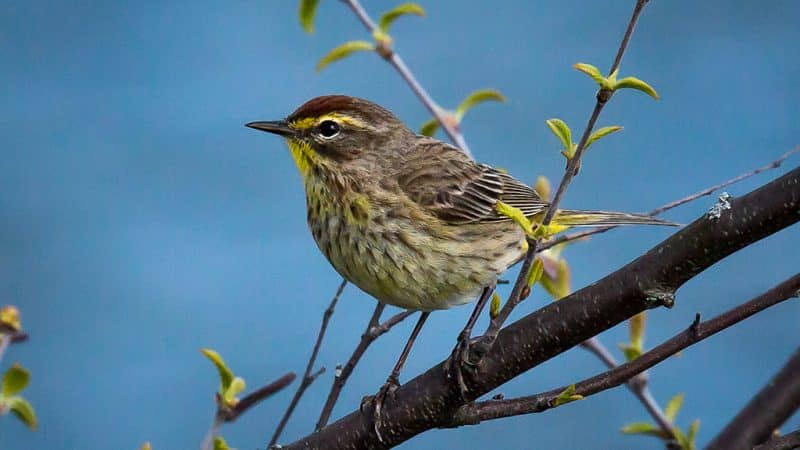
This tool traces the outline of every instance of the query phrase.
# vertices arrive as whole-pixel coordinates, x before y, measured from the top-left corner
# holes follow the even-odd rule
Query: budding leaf
[[[625,425],[620,431],[625,434],[635,434],[655,436],[663,439],[667,439],[671,437],[657,426],[653,424],[646,422],[636,422]]]
[[[548,178],[544,176],[539,176],[536,181],[534,185],[534,189],[541,198],[543,200],[548,201],[550,197],[551,190],[551,186],[550,182]]]
[[[209,349],[201,349],[201,351],[216,367],[219,373],[221,384],[220,391],[220,395],[224,395],[225,393],[230,387],[234,379],[234,375],[222,358],[216,351]]]
[[[688,439],[687,435],[683,433],[683,431],[676,427],[673,427],[673,431],[676,440],[679,446],[683,450],[695,450],[694,443]]]
[[[535,258],[527,276],[527,283],[528,287],[532,287],[537,282],[541,280],[543,274],[544,268],[544,264],[541,258]]]
[[[631,361],[639,357],[642,353],[642,349],[632,345],[628,344],[619,344],[619,347],[623,352],[627,361]]]
[[[614,125],[616,126],[611,126],[603,127],[595,131],[588,139],[585,146],[585,149],[588,149],[591,144],[600,139],[606,136],[621,130],[624,128],[622,126],[618,126]]]
[[[456,109],[455,114],[456,120],[460,122],[468,110],[480,103],[490,101],[505,102],[506,98],[497,89],[481,89],[472,92],[462,101]]]
[[[329,65],[350,55],[355,52],[362,51],[375,51],[375,46],[373,43],[359,40],[360,41],[348,41],[333,49],[322,58],[321,58],[316,67],[316,71],[319,72]]]
[[[490,305],[490,318],[492,319],[496,318],[500,311],[501,301],[500,296],[495,292],[492,297]]]
[[[383,33],[388,33],[390,27],[396,19],[404,15],[410,15],[425,16],[425,10],[419,5],[412,2],[407,3],[404,3],[385,13],[381,17],[379,21],[379,28]]]
[[[602,87],[605,85],[606,81],[605,77],[601,73],[598,68],[590,64],[582,63],[578,63],[573,66],[575,69],[588,75],[597,83]]]
[[[573,148],[573,145],[571,137],[571,131],[564,121],[557,118],[547,119],[546,124],[550,129],[562,143],[564,150],[569,151]]]
[[[645,93],[658,101],[659,97],[658,92],[647,83],[637,78],[633,77],[627,77],[615,82],[612,89],[615,90],[627,88],[634,89],[641,91]]]
[[[213,449],[216,450],[236,450],[236,449],[229,447],[225,440],[221,436],[217,436],[214,438],[213,445]]]
[[[665,417],[672,423],[674,422],[680,409],[682,406],[684,398],[684,394],[677,394],[670,400],[665,408]]]
[[[3,325],[15,331],[21,331],[21,326],[20,315],[19,311],[14,305],[8,305],[0,308],[0,325]],[[1,331],[3,327],[0,327]]]
[[[12,367],[7,370],[3,377],[0,392],[3,396],[10,397],[15,395],[22,391],[27,385],[29,381],[30,375],[28,370],[15,363]]]
[[[299,5],[298,14],[301,25],[305,32],[309,33],[313,33],[314,29],[314,20],[319,2],[319,0],[301,0]]]
[[[575,386],[576,385],[572,384],[559,394],[555,400],[555,406],[558,406],[575,401],[580,400],[584,398],[583,396],[575,393]]]
[[[499,214],[507,216],[520,226],[527,235],[531,235],[533,232],[533,225],[520,209],[500,201],[498,201],[496,205],[496,209]]]
[[[230,407],[234,407],[239,401],[237,395],[245,390],[246,384],[243,378],[239,377],[235,377],[231,382],[230,386],[222,393],[222,398],[225,404]]]
[[[540,283],[548,293],[552,296],[555,301],[565,297],[571,293],[571,276],[570,269],[565,259],[560,259],[555,262],[555,275],[551,276],[545,272],[544,276],[541,278]]]
[[[687,435],[687,441],[689,448],[685,450],[694,450],[695,448],[696,436],[699,429],[700,423],[700,419],[695,419],[690,425]]]
[[[3,399],[2,403],[16,416],[26,425],[31,429],[35,430],[37,426],[37,421],[34,409],[28,401],[19,396],[14,396]]]
[[[423,124],[420,130],[420,134],[426,136],[433,136],[437,131],[440,125],[437,119],[433,118]]]
[[[646,311],[642,311],[642,312],[636,315],[629,320],[629,337],[632,343],[638,343],[641,348],[643,343],[645,326],[646,320]]]

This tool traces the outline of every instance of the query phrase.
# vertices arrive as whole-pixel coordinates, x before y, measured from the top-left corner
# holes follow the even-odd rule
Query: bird
[[[529,247],[526,234],[519,225],[497,210],[500,202],[518,209],[532,221],[541,220],[550,204],[533,188],[500,169],[476,161],[458,148],[437,139],[417,134],[386,108],[364,99],[343,95],[326,95],[310,99],[282,120],[247,122],[247,127],[284,137],[304,184],[308,225],[314,240],[322,253],[341,276],[380,302],[421,313],[401,356],[377,397],[376,419],[380,419],[380,408],[387,389],[399,385],[399,374],[413,343],[430,313],[477,300],[478,304],[459,339],[468,338],[482,308],[490,297],[499,276],[523,257]],[[620,212],[568,210],[558,210],[550,225],[559,231],[574,226],[602,226],[636,224],[675,225],[669,222],[647,216]]]

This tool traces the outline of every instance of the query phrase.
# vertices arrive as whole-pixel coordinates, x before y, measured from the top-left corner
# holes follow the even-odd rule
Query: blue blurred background
[[[31,432],[10,418],[0,419],[0,444],[5,449],[133,449],[149,439],[157,450],[197,448],[212,418],[217,375],[198,349],[215,347],[252,388],[305,365],[323,311],[339,281],[306,232],[303,189],[282,141],[242,126],[247,121],[281,118],[308,98],[329,92],[364,96],[388,107],[415,128],[429,117],[396,73],[375,55],[358,54],[316,75],[314,64],[330,48],[348,39],[370,39],[352,14],[338,1],[322,1],[315,35],[304,35],[296,20],[297,1],[193,2],[3,2],[0,7],[0,232],[0,299],[20,306],[31,341],[11,348],[1,366],[20,361],[34,373],[27,395],[39,412],[40,430]],[[660,102],[631,90],[613,98],[599,125],[622,124],[626,130],[593,146],[563,204],[569,207],[644,211],[770,161],[800,143],[796,130],[800,113],[799,2],[654,0],[644,13],[621,71],[642,77],[660,91]],[[542,173],[557,181],[564,162],[544,120],[556,116],[581,129],[593,105],[594,85],[570,66],[578,61],[609,67],[634,1],[590,1],[497,2],[423,1],[429,17],[401,19],[394,28],[397,48],[440,104],[453,107],[472,89],[495,86],[508,96],[508,104],[485,104],[470,112],[462,126],[476,158],[502,166],[529,183]],[[659,365],[651,373],[653,393],[663,404],[678,391],[687,394],[679,425],[700,417],[699,443],[707,442],[798,346],[796,301],[776,307]],[[401,448],[559,448],[663,448],[655,439],[620,435],[623,424],[648,418],[628,391],[617,389],[549,412],[453,430],[432,430]],[[680,290],[675,308],[651,312],[646,342],[654,344],[688,325],[698,310],[707,318],[751,297],[797,271],[800,236],[795,228],[781,232],[721,262]],[[318,362],[330,369],[307,392],[281,440],[286,443],[311,431],[332,379],[333,367],[348,358],[373,308],[373,300],[349,286],[334,316]],[[567,249],[576,288],[595,281],[665,238],[669,230],[628,228]],[[348,412],[383,382],[413,324],[407,320],[371,348],[345,390],[333,416]],[[500,388],[508,396],[550,389],[603,370],[596,358],[577,348]],[[432,315],[402,377],[405,381],[447,356],[471,307]],[[263,448],[296,386],[291,387],[222,429],[230,444],[242,449]],[[745,193],[799,164],[796,156],[783,167],[728,189],[734,196]],[[714,202],[710,196],[667,214],[671,220],[690,222]],[[626,339],[627,327],[619,326],[601,337],[610,348]],[[526,314],[549,300],[539,291],[515,315]],[[366,7],[375,17],[394,3],[366,0]],[[800,427],[796,416],[783,429]]]

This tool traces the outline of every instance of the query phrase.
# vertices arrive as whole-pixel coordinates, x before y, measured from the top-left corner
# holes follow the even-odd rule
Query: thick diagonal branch
[[[800,448],[800,430],[796,430],[783,436],[775,437],[767,441],[763,444],[753,447],[753,450],[790,450]]]
[[[789,418],[800,406],[800,348],[798,348],[780,370],[750,401],[722,431],[707,445],[706,450],[728,450],[749,449],[758,444],[765,442],[779,426]]]
[[[738,323],[767,308],[797,296],[800,289],[800,274],[796,274],[763,294],[724,313],[707,321],[699,322],[699,314],[693,324],[687,329],[635,359],[605,372],[575,384],[574,394],[586,397],[620,385],[629,381],[639,374],[694,344]],[[491,400],[463,406],[454,415],[452,421],[448,426],[455,426],[480,423],[481,421],[540,412],[557,406],[556,399],[568,386],[535,395],[511,399]],[[763,418],[787,419],[785,415],[773,414],[778,410],[785,414],[793,405],[795,409],[800,399],[800,381],[791,381],[782,384],[781,394],[789,394],[787,399],[769,397],[770,405],[760,403],[734,428],[739,429],[758,428],[749,420],[757,410]],[[786,366],[781,373],[787,376],[795,376],[795,380],[800,380],[800,351],[795,353],[793,367]],[[729,443],[737,441],[727,441],[720,449],[734,449]],[[667,422],[668,433],[672,433],[672,425]],[[779,403],[782,407],[774,407],[771,403]],[[738,439],[743,438],[740,433],[733,438]],[[753,447],[742,444],[741,449]],[[774,426],[765,434],[768,436]],[[772,421],[765,425],[775,425]]]
[[[675,291],[686,282],[725,257],[800,220],[800,168],[796,168],[783,176],[742,197],[731,200],[729,209],[723,210],[719,218],[701,217],[629,264],[595,283],[520,319],[502,330],[492,348],[467,382],[467,402],[477,398],[511,379],[646,309],[673,303]],[[446,377],[445,363],[440,363],[399,388],[392,403],[385,405],[383,436],[387,444],[380,444],[374,434],[370,415],[355,411],[327,427],[283,448],[297,449],[326,448],[332,449],[379,448],[398,444],[424,431],[444,425],[456,410],[465,403],[452,381]]]

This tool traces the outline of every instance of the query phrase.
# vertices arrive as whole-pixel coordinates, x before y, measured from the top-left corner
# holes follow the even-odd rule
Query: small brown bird
[[[522,257],[527,249],[526,235],[518,225],[497,211],[498,201],[517,208],[533,221],[541,218],[549,206],[535,190],[502,171],[475,161],[455,147],[435,139],[416,134],[385,108],[363,99],[339,95],[316,97],[301,106],[284,120],[247,123],[248,127],[276,134],[285,138],[305,184],[308,224],[318,247],[342,276],[381,302],[423,312],[387,384],[396,383],[405,358],[430,311],[470,302],[483,294],[465,330],[470,330],[491,293],[498,276]],[[598,226],[632,224],[673,225],[668,222],[645,216],[618,212],[559,210],[551,224],[558,231],[573,226]]]

